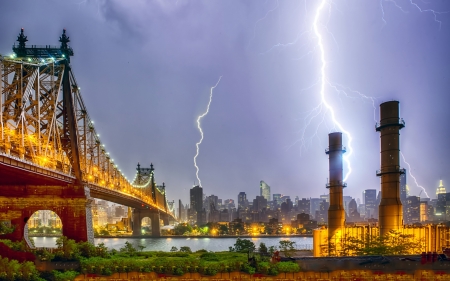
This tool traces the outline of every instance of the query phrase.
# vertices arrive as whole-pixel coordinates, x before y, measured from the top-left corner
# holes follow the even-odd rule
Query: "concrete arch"
[[[161,235],[160,232],[160,224],[161,226],[160,220],[161,220],[159,212],[146,209],[134,209],[133,212],[132,220],[133,230],[133,235],[136,236],[141,236],[146,233],[142,233],[143,222],[144,218],[149,218],[150,222],[151,230],[151,236],[154,237],[158,237]]]
[[[51,210],[45,209],[47,210],[38,210],[31,214],[30,218],[24,218],[28,220],[26,221],[24,228],[24,238],[30,247],[31,246],[31,242],[28,234],[36,234],[46,236],[46,235],[50,236],[54,236],[59,234],[62,235],[63,224],[60,216],[55,212]],[[56,247],[56,244],[52,245]]]
[[[17,208],[9,208],[8,211],[13,216],[10,220],[11,224],[15,226],[14,232],[4,235],[3,238],[15,241],[21,241],[27,238],[28,225],[26,228],[28,222],[34,213],[40,210],[49,210],[55,213],[61,221],[62,227],[62,234],[70,239],[77,241],[93,241],[93,232],[88,234],[89,224],[92,230],[91,209],[86,207],[85,200],[78,200],[74,199],[62,200],[60,199],[61,202],[51,202],[55,204],[32,204],[32,202],[27,206],[17,206]]]

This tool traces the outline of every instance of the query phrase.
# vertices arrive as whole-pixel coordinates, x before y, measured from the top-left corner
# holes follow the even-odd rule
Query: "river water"
[[[177,237],[171,238],[167,237],[153,238],[141,238],[124,237],[120,238],[95,238],[95,244],[104,243],[107,248],[118,250],[123,247],[126,241],[134,245],[137,250],[139,245],[145,246],[144,251],[170,251],[173,246],[179,249],[183,246],[189,246],[193,252],[202,249],[215,252],[222,251],[228,251],[230,246],[234,245],[236,241],[236,238],[215,238],[201,237],[197,238]],[[295,248],[312,250],[312,246],[313,242],[312,237],[253,237],[249,238],[242,238],[251,240],[257,247],[263,242],[267,247],[272,246],[279,246],[279,241],[283,240],[287,240],[295,242]],[[36,247],[48,247],[46,248],[56,247],[56,241],[57,237],[29,237],[33,239]]]

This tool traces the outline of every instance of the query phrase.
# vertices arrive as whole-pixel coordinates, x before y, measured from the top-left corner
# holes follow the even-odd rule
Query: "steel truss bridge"
[[[159,236],[160,220],[167,224],[169,219],[175,219],[166,198],[166,190],[164,185],[156,185],[153,165],[149,168],[142,168],[138,165],[136,176],[132,183],[128,181],[111,158],[100,140],[83,100],[80,89],[70,64],[70,57],[75,54],[68,44],[70,40],[65,30],[59,40],[60,46],[26,46],[27,39],[22,28],[17,40],[18,44],[13,46],[14,54],[8,57],[0,57],[0,190],[0,220],[8,220],[16,226],[15,231],[5,237],[14,240],[27,239],[27,221],[35,211],[45,209],[53,210],[61,218],[63,226],[63,235],[78,241],[93,241],[92,216],[91,207],[93,198],[99,198],[134,208],[132,224],[134,235],[141,235],[141,218],[151,217],[153,236]]]

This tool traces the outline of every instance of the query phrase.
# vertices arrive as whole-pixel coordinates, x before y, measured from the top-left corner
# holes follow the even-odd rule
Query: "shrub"
[[[69,270],[64,272],[56,271],[58,270],[53,270],[52,272],[55,281],[71,281],[75,279],[79,274],[78,272]]]
[[[204,253],[208,252],[208,251],[204,249],[199,249],[201,250],[198,250],[194,253]]]
[[[246,263],[245,263],[241,265],[241,271],[249,274],[254,274],[256,272],[255,268]]]
[[[298,264],[294,262],[281,262],[277,264],[277,268],[279,272],[289,273],[298,272],[300,269]]]
[[[161,252],[156,252],[156,257],[188,257],[189,255],[189,253],[185,252],[165,252],[159,251]]]
[[[206,261],[219,261],[219,260],[218,256],[215,253],[209,252],[205,253],[204,253],[199,257],[202,259]]]

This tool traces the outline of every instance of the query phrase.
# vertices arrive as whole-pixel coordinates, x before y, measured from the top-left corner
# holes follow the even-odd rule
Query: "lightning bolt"
[[[217,82],[210,90],[209,100],[206,111],[197,118],[197,127],[199,131],[201,136],[200,140],[196,144],[196,154],[194,157],[194,165],[196,169],[196,176],[200,187],[201,185],[201,181],[198,174],[199,174],[199,168],[197,165],[196,158],[198,157],[199,153],[199,147],[203,140],[204,136],[203,129],[202,131],[201,124],[201,119],[207,115],[212,101],[213,91],[218,85],[222,77],[223,76],[220,76]]]
[[[408,166],[408,170],[409,174],[413,179],[417,187],[421,188],[427,197],[428,198],[430,198],[424,187],[418,184],[417,180],[414,175],[413,175],[411,171],[411,167],[409,163],[406,161],[404,156],[402,152],[400,152],[400,154],[402,158],[404,163]]]
[[[351,145],[352,141],[352,137],[350,133],[346,130],[336,118],[334,110],[332,106],[327,102],[326,95],[326,91],[325,87],[328,82],[326,72],[327,62],[325,58],[325,49],[323,43],[323,36],[319,29],[319,20],[326,4],[329,5],[327,0],[322,0],[315,13],[313,24],[313,31],[317,38],[317,42],[319,49],[321,66],[320,69],[320,81],[319,79],[320,88],[321,106],[323,106],[329,114],[331,118],[333,123],[347,138],[347,149],[348,153],[345,154],[343,158],[346,164],[347,168],[347,172],[344,177],[344,181],[346,181],[351,173],[352,170],[349,158],[353,152],[353,149]]]

